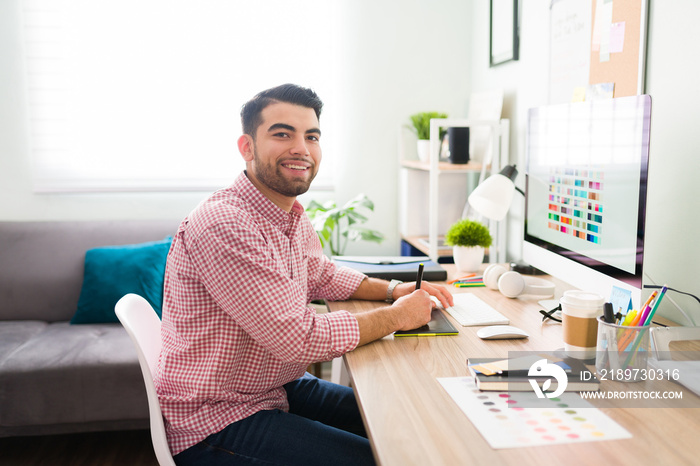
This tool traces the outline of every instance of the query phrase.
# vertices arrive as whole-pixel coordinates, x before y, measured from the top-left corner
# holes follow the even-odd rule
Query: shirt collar
[[[233,183],[232,188],[255,209],[275,224],[286,223],[290,222],[292,216],[298,216],[304,213],[304,208],[296,199],[289,214],[279,207],[258,190],[249,179],[244,170]]]

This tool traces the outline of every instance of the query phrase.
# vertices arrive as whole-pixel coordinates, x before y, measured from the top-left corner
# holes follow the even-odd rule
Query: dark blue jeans
[[[347,466],[374,465],[374,460],[352,389],[321,380],[307,373],[304,377],[285,385],[290,407],[289,414],[278,410],[262,411],[228,426],[220,432],[211,435],[201,442],[174,456],[177,465],[320,465]]]

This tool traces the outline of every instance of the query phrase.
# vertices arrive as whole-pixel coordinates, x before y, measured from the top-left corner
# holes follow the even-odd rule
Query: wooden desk
[[[636,465],[683,464],[697,464],[700,457],[700,409],[658,408],[615,408],[598,401],[593,403],[634,435],[631,439],[524,448],[493,450],[465,415],[438,382],[437,377],[468,376],[466,361],[468,357],[507,357],[509,351],[544,351],[562,348],[561,325],[552,321],[542,323],[536,297],[506,298],[498,292],[482,288],[459,289],[450,287],[453,293],[472,292],[507,316],[513,325],[526,330],[531,336],[523,340],[483,341],[476,336],[477,327],[462,327],[449,317],[460,332],[459,336],[402,338],[387,337],[357,349],[343,356],[358,400],[377,461],[382,465],[453,465],[468,464],[511,465],[536,464],[632,464]],[[349,301],[329,303],[331,310],[345,309],[351,312],[361,312],[383,305],[375,302]],[[667,390],[680,390],[679,385],[668,382]],[[700,406],[700,400],[690,393],[694,397],[693,406]],[[642,384],[621,384],[636,385],[635,389],[644,390]],[[564,289],[559,284],[557,298]]]

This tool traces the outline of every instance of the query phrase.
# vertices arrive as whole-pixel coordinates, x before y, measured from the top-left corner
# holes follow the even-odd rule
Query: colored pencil
[[[653,318],[659,306],[661,300],[665,294],[668,288],[665,284],[661,290],[658,297],[655,302],[653,307],[643,324],[645,326],[651,324]],[[643,336],[641,330],[638,336],[631,349],[630,353],[627,358],[622,368],[623,370],[627,368],[639,345]]]

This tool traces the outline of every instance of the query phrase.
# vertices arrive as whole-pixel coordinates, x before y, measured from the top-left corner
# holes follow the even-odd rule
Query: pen
[[[625,317],[625,315],[621,313],[622,308],[620,307],[618,307],[618,311],[615,315],[616,319],[616,325],[622,325]]]
[[[447,282],[449,284],[453,284],[456,282],[467,279],[473,277],[475,277],[476,274],[474,273],[470,273],[470,274],[463,276],[464,277],[454,279]]]
[[[651,310],[651,306],[648,303],[644,309],[641,315],[641,317],[638,324],[641,326],[643,326]]]
[[[655,302],[653,307],[646,318],[646,319],[643,323],[643,325],[647,325],[651,324],[652,319],[658,308],[661,301],[665,294],[667,290],[668,289],[666,285],[664,285],[661,290]]]
[[[645,321],[640,324],[643,326],[651,324],[653,317],[657,310],[661,300],[665,294],[668,288],[665,284],[661,290],[656,300],[652,309],[647,316]],[[632,349],[623,366],[623,370],[625,370],[629,364],[638,347],[642,337],[641,331],[633,345]]]
[[[465,278],[454,281],[454,283],[464,283],[477,282],[481,282],[483,281],[483,277],[479,276],[477,277],[469,278]]]
[[[642,309],[644,310],[647,306],[651,306],[652,302],[656,297],[658,293],[658,290],[654,290],[651,294],[647,300],[641,308]]]
[[[424,264],[420,262],[418,269],[416,281],[416,285],[415,289],[417,290],[420,289],[423,274]]]
[[[654,300],[658,294],[658,290],[654,290],[649,297],[642,307],[640,308],[642,313],[641,317],[639,320],[639,325],[643,325],[647,318],[652,307]]]

